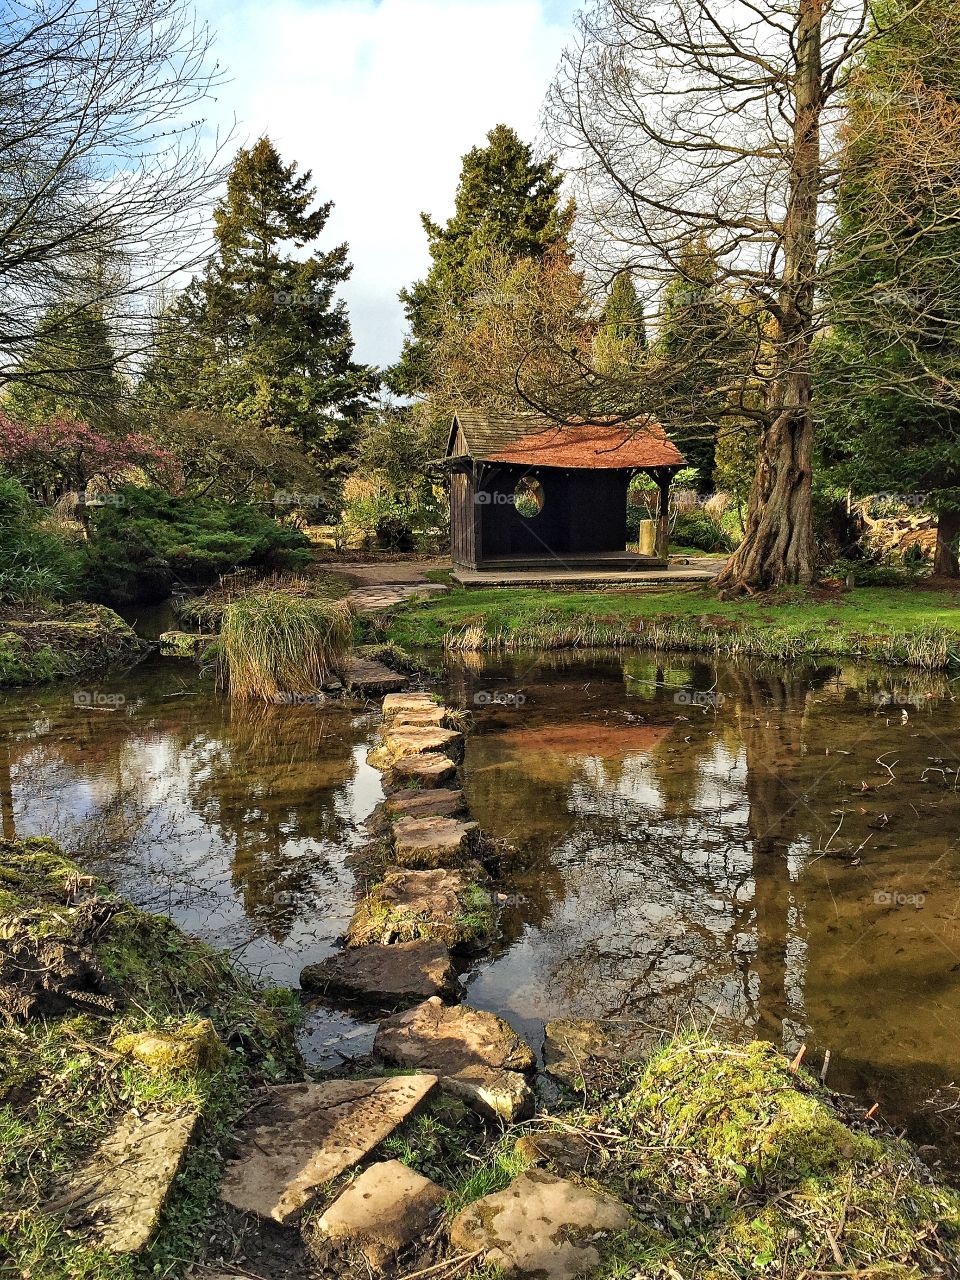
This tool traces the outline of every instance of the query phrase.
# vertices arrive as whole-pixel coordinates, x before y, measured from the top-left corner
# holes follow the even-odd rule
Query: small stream
[[[639,654],[569,653],[458,661],[446,667],[446,699],[475,713],[464,768],[471,810],[488,836],[507,843],[498,944],[465,974],[468,1001],[504,1015],[538,1048],[545,1018],[622,1015],[661,1028],[692,1020],[730,1034],[766,1037],[793,1054],[802,1043],[815,1069],[830,1048],[830,1083],[863,1098],[955,1163],[960,1070],[960,682],[854,664],[780,666]],[[52,834],[134,900],[229,951],[258,978],[295,986],[300,968],[332,952],[349,919],[357,881],[349,857],[365,842],[363,824],[382,796],[380,776],[365,760],[379,723],[376,708],[230,705],[188,663],[155,657],[122,679],[0,695],[0,806],[4,835]],[[369,1047],[370,1027],[342,1015],[315,1011],[304,1032],[304,1048],[315,1062],[333,1062]]]

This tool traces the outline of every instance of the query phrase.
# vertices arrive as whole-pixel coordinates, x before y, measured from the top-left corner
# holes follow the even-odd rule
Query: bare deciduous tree
[[[198,23],[184,0],[10,0],[0,20],[0,385],[27,376],[41,383],[45,375],[69,373],[69,346],[58,360],[56,343],[47,342],[49,371],[32,363],[28,376],[20,364],[34,341],[41,315],[53,304],[61,306],[69,327],[70,312],[94,306],[108,314],[120,339],[120,359],[143,348],[149,328],[145,296],[179,271],[195,266],[204,257],[207,203],[222,180],[221,143],[207,133],[201,114],[220,73],[210,59],[210,32]]]
[[[734,376],[719,414],[728,424],[747,420],[759,425],[759,453],[742,542],[717,582],[736,589],[811,582],[814,574],[811,498],[813,427],[812,352],[824,324],[842,156],[849,141],[842,130],[847,84],[870,41],[882,34],[872,0],[626,0],[600,0],[579,20],[579,40],[564,57],[547,112],[556,141],[575,159],[578,204],[590,230],[585,251],[599,269],[631,268],[653,287],[677,271],[684,245],[705,236],[719,263],[718,289],[743,305],[731,310],[731,324],[740,327],[753,321],[753,359]],[[654,378],[641,412],[658,412]],[[876,247],[876,227],[863,238]]]

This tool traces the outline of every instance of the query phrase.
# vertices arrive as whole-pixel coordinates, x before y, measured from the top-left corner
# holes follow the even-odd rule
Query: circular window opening
[[[544,492],[539,480],[524,478],[519,481],[514,492],[514,506],[518,514],[527,519],[533,518],[542,511],[544,504]]]

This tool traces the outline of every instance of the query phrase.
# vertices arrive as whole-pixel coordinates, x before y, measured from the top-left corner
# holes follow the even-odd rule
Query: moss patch
[[[109,609],[98,605],[78,605],[37,616],[24,617],[6,616],[0,623],[0,686],[19,686],[43,683],[66,677],[95,674],[132,657],[144,648],[143,643],[119,616]]]
[[[288,992],[260,991],[232,970],[223,956],[186,937],[168,921],[135,909],[86,876],[49,840],[0,841],[0,903],[4,925],[0,937],[0,995],[15,1012],[0,1022],[0,1263],[33,1280],[128,1280],[146,1274],[182,1274],[215,1204],[225,1140],[255,1086],[299,1074],[291,1021],[293,999]],[[154,1242],[139,1258],[116,1258],[85,1246],[81,1235],[65,1231],[59,1215],[41,1208],[65,1174],[75,1168],[124,1114],[135,1108],[185,1105],[196,1108],[201,1118],[199,1136],[178,1176]],[[16,1017],[26,984],[18,958],[38,948],[70,962],[44,972],[44,1016]],[[118,1050],[147,1033],[161,1043],[218,1043],[218,1052],[149,1065]]]

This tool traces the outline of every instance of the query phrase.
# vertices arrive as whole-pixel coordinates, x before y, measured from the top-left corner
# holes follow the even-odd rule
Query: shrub
[[[42,513],[32,502],[26,489],[16,479],[0,474],[0,602],[30,604],[59,599],[68,595],[76,582],[79,570],[79,553],[64,536],[45,526]]]
[[[317,692],[326,680],[341,671],[352,643],[353,612],[347,601],[302,597],[278,590],[245,594],[224,608],[220,637],[222,660],[232,697],[278,702],[285,696],[309,696]]]
[[[165,598],[175,581],[191,588],[209,584],[223,574],[247,567],[262,571],[303,567],[310,558],[310,542],[302,532],[281,524],[252,506],[209,499],[175,497],[156,489],[127,486],[116,493],[116,503],[97,509],[93,519],[93,533],[87,561],[87,590],[92,598],[110,604],[140,603]]]
[[[734,549],[733,539],[717,520],[702,508],[690,510],[678,513],[672,536],[676,544],[698,548],[707,552],[729,553]]]

